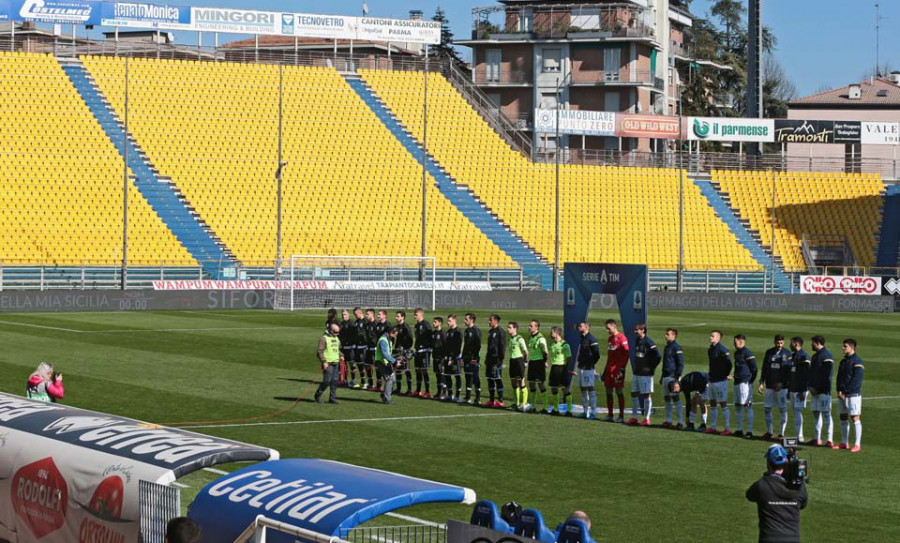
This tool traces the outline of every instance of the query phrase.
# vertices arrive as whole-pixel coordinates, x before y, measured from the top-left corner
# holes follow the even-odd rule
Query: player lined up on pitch
[[[833,443],[832,399],[834,359],[821,334],[811,337],[813,356],[806,354],[803,337],[792,337],[787,350],[783,334],[774,335],[774,346],[766,351],[761,366],[748,346],[744,333],[733,336],[733,355],[722,342],[722,331],[712,330],[707,354],[708,371],[685,373],[685,359],[676,328],[667,328],[662,352],[649,336],[645,323],[634,326],[632,343],[619,329],[615,319],[606,320],[607,342],[606,366],[598,376],[596,367],[601,357],[600,344],[586,321],[578,324],[579,344],[573,354],[560,327],[552,326],[548,342],[538,320],[530,320],[524,338],[518,322],[509,322],[504,333],[499,315],[491,313],[486,342],[472,312],[464,314],[465,331],[459,331],[456,314],[446,318],[434,317],[429,325],[423,309],[416,308],[414,333],[408,328],[405,311],[396,312],[394,326],[387,322],[387,312],[354,308],[355,322],[344,309],[341,323],[329,316],[326,333],[319,343],[319,357],[323,365],[323,380],[315,399],[339,380],[351,388],[378,391],[386,404],[396,395],[434,399],[463,404],[594,420],[598,418],[596,384],[598,377],[605,387],[606,421],[650,427],[656,371],[660,367],[665,419],[661,427],[748,438],[754,437],[754,392],[763,396],[766,432],[760,438],[781,440],[786,435],[790,410],[794,418],[794,433],[804,442],[803,413],[809,403],[815,420],[815,437],[806,444],[861,451],[863,362],[856,353],[857,342],[850,337],[842,342],[843,357],[837,367],[836,384],[841,425],[841,442]],[[631,415],[626,421],[624,389],[629,364],[633,373],[630,385]],[[515,403],[507,404],[504,398],[503,370],[507,368]],[[576,383],[581,395],[580,413],[576,414],[572,392]],[[480,368],[483,349],[487,398],[484,402]],[[737,424],[732,432],[729,383]],[[850,422],[854,425],[855,443],[849,446]],[[435,375],[435,392],[432,397],[429,370]],[[776,433],[773,410],[779,410],[779,425]],[[410,363],[416,374],[416,387],[413,391]],[[406,376],[406,392],[402,392],[402,377]]]

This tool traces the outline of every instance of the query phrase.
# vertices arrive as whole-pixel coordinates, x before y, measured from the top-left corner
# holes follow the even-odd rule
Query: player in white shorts
[[[832,401],[831,396],[833,368],[834,362],[832,353],[825,347],[825,340],[823,336],[817,335],[811,338],[812,348],[814,352],[811,361],[809,388],[811,405],[815,418],[815,438],[807,443],[808,445],[823,446],[822,438],[823,420],[827,437],[824,446],[833,447],[833,436]]]
[[[734,357],[733,390],[734,402],[737,418],[737,428],[733,435],[737,437],[752,437],[754,416],[752,408],[752,392],[751,387],[757,376],[757,367],[755,355],[746,346],[746,335],[739,334],[734,337]],[[744,424],[746,412],[746,432]]]
[[[705,433],[718,434],[717,427],[719,407],[722,411],[724,420],[724,429],[721,434],[726,436],[731,435],[730,426],[730,415],[727,401],[729,382],[733,379],[731,375],[733,365],[729,351],[721,342],[722,332],[714,329],[710,334],[710,346],[708,350],[709,368],[709,385],[707,390],[710,408],[709,425]]]
[[[844,356],[839,365],[837,380],[837,388],[839,399],[839,412],[841,423],[842,443],[833,449],[849,449],[850,418],[852,418],[855,430],[855,445],[849,450],[854,453],[861,451],[861,442],[862,426],[860,417],[862,404],[861,389],[864,373],[864,363],[856,353],[857,342],[853,339],[844,339],[843,344],[843,352]]]
[[[780,430],[778,436],[779,441],[783,436],[787,425],[787,393],[790,375],[790,352],[784,348],[784,336],[778,333],[774,338],[774,346],[766,351],[760,375],[759,393],[764,394],[764,404],[766,431],[761,438],[767,440],[772,438],[774,433],[773,427],[774,423],[772,409],[778,407],[780,414]]]
[[[803,425],[803,412],[807,403],[811,362],[809,355],[803,349],[804,340],[800,336],[791,338],[791,372],[789,390],[789,397],[793,408],[795,425],[795,433],[800,442],[804,442]]]
[[[635,356],[632,366],[633,379],[631,385],[632,409],[632,416],[625,424],[632,425],[650,426],[650,420],[652,407],[653,375],[662,358],[660,353],[653,340],[648,337],[645,324],[641,323],[635,326]],[[642,414],[642,420],[638,422],[638,413]]]

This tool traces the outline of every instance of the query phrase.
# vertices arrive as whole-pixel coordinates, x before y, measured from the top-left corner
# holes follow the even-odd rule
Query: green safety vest
[[[526,346],[524,339],[519,335],[515,335],[517,336],[512,337],[508,347],[510,359],[521,358],[524,356],[524,351]]]
[[[536,361],[542,360],[544,358],[544,354],[547,350],[547,342],[545,338],[542,334],[538,333],[530,337],[528,342],[529,360]]]
[[[387,351],[392,353],[393,349],[393,344],[387,335],[383,335],[378,341],[378,345],[375,352],[375,363],[386,363],[383,353],[382,345],[387,345]]]
[[[47,392],[41,393],[33,393],[27,389],[26,393],[26,397],[34,400],[48,402],[52,402],[52,399]]]
[[[326,363],[335,364],[339,362],[340,358],[340,342],[338,337],[326,334],[323,337],[326,343],[323,355]]]
[[[571,350],[568,344],[564,341],[555,342],[550,345],[550,361],[551,365],[563,365],[566,363],[566,359],[571,357]]]

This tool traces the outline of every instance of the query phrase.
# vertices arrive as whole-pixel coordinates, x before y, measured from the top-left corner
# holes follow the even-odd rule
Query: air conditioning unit
[[[857,84],[849,86],[848,94],[848,98],[852,100],[860,100],[862,94],[861,90],[861,86]]]
[[[900,85],[900,71],[893,71],[888,75],[888,79],[894,84],[896,85]]]

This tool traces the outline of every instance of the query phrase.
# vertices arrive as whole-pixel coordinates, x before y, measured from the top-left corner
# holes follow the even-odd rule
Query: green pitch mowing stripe
[[[376,393],[340,389],[340,405],[317,405],[310,400],[320,371],[313,352],[324,325],[324,312],[207,311],[203,312],[0,314],[0,389],[22,395],[26,378],[41,359],[51,360],[64,373],[68,404],[154,422],[197,423],[195,431],[276,448],[285,457],[322,457],[470,487],[481,497],[502,503],[512,499],[542,511],[551,528],[574,509],[585,509],[594,519],[593,534],[598,541],[756,541],[756,507],[743,499],[744,490],[763,472],[765,442],[475,408],[401,397],[391,406],[381,406]],[[805,337],[821,333],[837,357],[843,337],[855,337],[866,366],[863,407],[863,453],[857,454],[820,449],[804,450],[801,455],[811,460],[810,507],[802,514],[805,541],[900,541],[900,476],[896,475],[900,435],[895,429],[900,408],[900,362],[895,356],[900,317],[890,314],[807,315],[791,313],[657,312],[650,314],[650,337],[661,343],[665,326],[679,327],[689,371],[705,369],[709,330],[720,327],[729,346],[733,334],[746,333],[749,346],[760,358],[776,333]],[[468,519],[470,506],[429,503],[401,513],[441,524],[449,518]],[[500,311],[503,321],[540,319],[544,333],[563,320],[559,311]],[[217,475],[205,471],[181,479],[184,504]],[[756,434],[763,432],[762,395],[754,395]],[[605,340],[602,321],[614,314],[597,313],[591,316],[597,338]],[[662,423],[664,403],[657,384],[653,422]],[[813,415],[805,410],[805,437],[813,437]],[[484,331],[490,310],[475,310]],[[407,523],[400,519],[379,519],[385,524]],[[606,403],[602,389],[598,399],[602,412]],[[835,408],[835,437],[841,436]],[[217,466],[231,472],[242,465]],[[514,396],[507,382],[506,400]],[[787,428],[793,430],[793,413]]]

